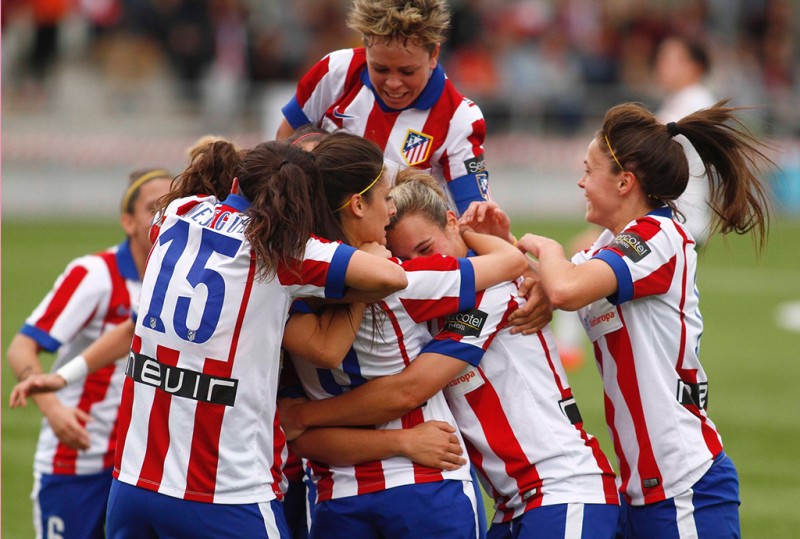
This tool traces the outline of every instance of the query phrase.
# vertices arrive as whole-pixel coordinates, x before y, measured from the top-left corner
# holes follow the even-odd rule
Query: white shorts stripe
[[[584,504],[580,503],[567,503],[567,509],[565,527],[565,539],[580,539],[582,536],[582,529],[584,513]]]
[[[475,494],[475,489],[473,483],[470,481],[462,480],[462,489],[464,493],[470,501],[473,509],[473,513],[475,521],[476,539],[479,539],[480,529],[479,531],[478,516],[478,506]]]
[[[41,489],[41,477],[39,473],[34,473],[34,482],[32,491],[30,495],[33,505],[33,522],[35,534],[35,539],[42,539],[43,533],[41,525],[41,506],[39,500],[39,493]]]
[[[698,534],[694,519],[693,494],[692,488],[687,491],[678,495],[673,498],[676,511],[676,523],[680,539],[698,539]]]
[[[271,502],[261,502],[257,504],[260,511],[264,522],[265,529],[269,538],[277,538],[281,537],[280,531],[276,522],[274,512],[273,513]]]

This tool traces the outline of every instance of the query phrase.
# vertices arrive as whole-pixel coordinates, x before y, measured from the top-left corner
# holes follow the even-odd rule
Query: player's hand
[[[527,233],[517,241],[517,247],[524,253],[528,253],[538,259],[539,257],[541,245],[546,242],[553,242],[554,240],[545,237]]]
[[[358,249],[366,252],[370,254],[384,258],[391,258],[392,254],[385,246],[380,244],[376,242],[366,242],[359,245]]]
[[[525,335],[529,335],[537,332],[547,325],[552,319],[553,307],[543,288],[539,275],[534,270],[530,269],[523,274],[524,278],[518,292],[519,296],[527,298],[526,303],[511,314],[508,320],[512,327],[511,334],[521,333]]]
[[[291,398],[286,397],[279,398],[277,402],[279,415],[281,426],[285,434],[287,441],[291,441],[297,438],[305,432],[305,428],[298,425],[296,419],[299,408],[302,404],[309,400],[305,398]]]
[[[90,422],[92,419],[90,415],[81,409],[67,407],[59,402],[47,407],[43,412],[59,441],[71,448],[79,450],[85,450],[89,448],[90,444],[90,440],[88,432],[85,427],[86,423]]]
[[[468,227],[477,232],[491,235],[505,239],[511,238],[510,231],[510,220],[507,214],[493,201],[473,201],[459,219],[459,224]]]
[[[51,373],[45,374],[34,374],[29,376],[15,386],[11,391],[9,404],[11,408],[27,406],[27,397],[33,394],[58,391],[66,385],[66,380],[59,375]]]
[[[403,454],[415,463],[425,466],[449,471],[456,470],[468,462],[462,455],[463,450],[455,433],[456,429],[447,423],[440,421],[427,421],[402,432],[406,438]]]

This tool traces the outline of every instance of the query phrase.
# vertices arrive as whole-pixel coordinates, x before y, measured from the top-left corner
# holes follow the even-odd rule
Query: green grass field
[[[800,237],[800,220],[775,220],[766,254],[756,263],[749,238],[715,238],[701,257],[698,281],[705,327],[700,356],[710,379],[709,412],[722,434],[726,450],[738,467],[741,483],[743,537],[796,538],[800,527],[800,396],[797,386],[800,376],[800,334],[782,330],[776,322],[776,312],[781,303],[800,300],[800,265],[796,260]],[[114,222],[22,222],[2,221],[2,352],[70,259],[118,243],[122,233]],[[12,539],[33,537],[29,496],[32,482],[31,464],[41,416],[35,408],[9,411],[6,400],[15,380],[3,360],[2,375],[2,537]],[[569,375],[589,432],[597,436],[610,457],[612,453],[602,415],[602,387],[594,365],[588,361],[583,369]],[[565,241],[584,227],[580,222],[531,222],[515,219],[517,235],[530,230]]]

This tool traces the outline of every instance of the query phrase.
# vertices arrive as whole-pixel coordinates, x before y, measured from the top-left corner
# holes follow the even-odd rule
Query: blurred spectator
[[[654,71],[656,82],[666,95],[656,114],[657,119],[663,123],[679,120],[697,110],[710,107],[716,103],[717,99],[706,85],[706,78],[710,70],[710,60],[704,45],[693,39],[677,36],[670,36],[659,45],[656,56]],[[684,192],[677,200],[677,207],[686,219],[685,224],[699,246],[704,244],[709,232],[712,212],[708,205],[709,189],[702,161],[697,153],[685,137],[678,135],[675,139],[683,146],[689,163],[690,173],[689,182]]]
[[[24,75],[25,79],[22,89],[30,98],[39,99],[46,96],[48,84],[59,53],[59,37],[61,24],[68,13],[70,6],[67,0],[30,0],[29,5],[32,14],[33,26],[33,38]]]

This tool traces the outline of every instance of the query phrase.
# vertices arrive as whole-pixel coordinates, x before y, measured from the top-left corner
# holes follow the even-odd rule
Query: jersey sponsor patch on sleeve
[[[614,238],[608,247],[617,249],[630,259],[635,263],[640,261],[652,251],[643,238],[634,232],[622,232]]]
[[[465,161],[464,160],[464,164],[468,173],[473,174],[484,171],[485,169],[485,160],[484,155],[479,155]]]
[[[478,187],[480,194],[484,200],[489,200],[488,188],[489,190],[488,184],[489,182],[488,177],[488,173],[485,171],[481,171],[483,172],[476,173],[475,176]]]
[[[488,316],[486,313],[477,309],[466,311],[448,316],[444,326],[444,330],[463,336],[475,337],[479,336]]]

